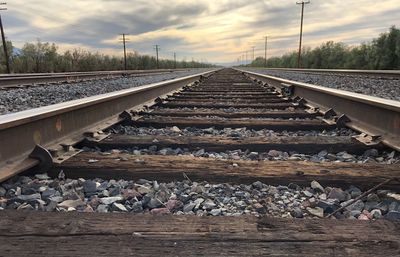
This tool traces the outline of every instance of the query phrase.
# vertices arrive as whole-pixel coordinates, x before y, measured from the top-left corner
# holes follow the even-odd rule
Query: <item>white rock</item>
[[[74,211],[76,211],[76,208],[72,207],[68,207],[67,211],[69,212]]]
[[[139,186],[137,189],[137,191],[141,194],[147,194],[151,192],[151,188],[144,186]]]
[[[382,213],[381,210],[377,209],[375,209],[370,212],[372,216],[374,219],[378,219],[382,217]]]
[[[47,180],[51,178],[46,174],[48,173],[44,173],[42,174],[36,174],[35,177],[41,180]]]
[[[171,129],[171,131],[178,133],[182,132],[181,131],[177,126],[173,126]]]
[[[114,203],[114,202],[123,200],[123,197],[121,196],[117,196],[113,197],[109,197],[99,198],[100,202],[107,205]]]
[[[314,180],[314,181],[311,182],[311,188],[315,189],[316,190],[320,190],[318,191],[324,192],[324,188],[318,183],[320,182],[318,182]]]
[[[388,193],[387,196],[388,197],[392,198],[398,201],[400,201],[400,194],[390,193]]]
[[[209,213],[214,216],[217,216],[221,214],[222,212],[222,210],[220,209],[214,209],[209,212]]]
[[[313,208],[307,207],[306,209],[311,215],[316,216],[322,218],[324,217],[324,210],[322,208],[318,207]]]
[[[115,203],[115,201],[112,206],[114,211],[126,212],[128,211],[124,205],[119,203]]]
[[[66,200],[62,202],[57,205],[59,207],[67,208],[67,209],[71,207],[74,208],[75,208],[79,206],[84,205],[84,202],[82,200],[78,199],[79,200]]]
[[[212,208],[216,207],[216,204],[210,199],[208,199],[202,204],[204,208],[208,209],[212,209]]]

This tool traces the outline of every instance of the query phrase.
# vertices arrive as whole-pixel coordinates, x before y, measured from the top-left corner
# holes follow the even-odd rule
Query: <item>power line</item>
[[[158,47],[160,46],[156,44],[154,48],[156,51],[156,68],[159,69],[159,50],[162,50]]]
[[[126,41],[128,41],[130,40],[125,38],[126,34],[122,34],[123,47],[124,51],[124,70],[127,70],[127,63],[126,48]]]
[[[264,62],[264,66],[267,67],[267,48],[268,36],[265,36],[265,41],[264,56],[264,60],[265,58]]]
[[[305,4],[309,4],[311,2],[309,1],[303,1],[299,2],[296,2],[296,4],[301,5],[301,17],[300,34],[299,46],[298,59],[298,68],[302,67],[301,66],[301,58],[302,38],[303,28],[303,24],[304,8]]]
[[[5,60],[7,71],[7,73],[11,73],[9,61],[8,51],[7,50],[7,46],[4,33],[2,21],[1,16],[0,14],[0,27],[2,40],[4,52]],[[7,10],[7,8],[0,8],[0,12],[2,10]],[[0,3],[0,5],[6,5],[6,3]]]

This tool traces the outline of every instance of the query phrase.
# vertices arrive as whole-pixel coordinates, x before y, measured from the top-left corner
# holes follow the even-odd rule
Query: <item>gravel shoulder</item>
[[[359,93],[371,96],[400,101],[400,80],[394,80],[375,78],[368,78],[351,75],[342,76],[344,75],[320,74],[315,74],[298,72],[286,71],[267,70],[260,68],[242,68],[246,70],[268,75],[279,77],[286,79],[332,88]]]
[[[187,71],[180,71],[163,74],[134,77],[135,76],[107,79],[101,79],[75,83],[56,85],[37,86],[35,87],[15,89],[0,91],[0,115],[17,112],[40,107],[78,99],[111,92],[139,86],[163,81],[181,77],[187,76],[206,71],[211,69],[195,69]]]

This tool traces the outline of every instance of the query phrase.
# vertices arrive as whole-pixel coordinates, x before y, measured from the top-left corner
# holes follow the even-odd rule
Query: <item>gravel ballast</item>
[[[376,78],[365,77],[350,75],[318,74],[307,73],[288,71],[267,70],[259,68],[242,68],[250,71],[273,76],[295,81],[307,83],[337,89],[349,91],[382,98],[400,101],[400,80],[396,80]]]
[[[0,209],[35,210],[43,211],[111,212],[140,213],[209,216],[236,216],[245,215],[266,216],[290,218],[323,218],[362,194],[361,190],[353,185],[346,189],[321,186],[317,181],[312,181],[309,186],[301,187],[292,183],[286,186],[273,186],[257,181],[251,184],[216,184],[205,182],[193,182],[188,180],[163,183],[141,179],[136,181],[95,179],[91,180],[79,179],[64,179],[62,172],[57,180],[50,178],[45,174],[38,174],[33,177],[16,177],[0,185]],[[400,219],[400,195],[394,192],[386,190],[378,190],[346,207],[334,216],[338,219],[351,219],[368,220],[384,218],[391,219]]]
[[[54,104],[87,97],[111,92],[139,86],[154,83],[204,72],[211,69],[192,69],[194,70],[183,71],[179,71],[163,74],[151,74],[147,76],[134,76],[109,79],[100,79],[74,83],[55,85],[38,86],[26,88],[12,89],[0,91],[0,115]]]
[[[230,160],[241,160],[290,161],[332,162],[370,163],[391,164],[400,163],[400,158],[397,152],[392,150],[382,151],[372,148],[359,155],[348,153],[344,151],[340,152],[330,152],[325,150],[311,154],[306,154],[299,152],[292,151],[288,152],[273,150],[262,152],[256,152],[239,150],[229,150],[222,152],[206,151],[205,149],[191,150],[184,148],[161,148],[154,145],[144,149],[137,147],[100,152],[105,155],[119,152],[133,154],[138,156],[143,155],[169,155],[173,156],[182,155]],[[126,135],[143,136],[169,136],[178,138],[181,136],[224,136],[237,139],[260,136],[268,138],[279,137],[283,136],[288,137],[310,136],[314,137],[319,136],[333,137],[340,136],[351,136],[357,134],[353,131],[345,128],[326,131],[284,131],[278,132],[266,129],[260,130],[255,130],[244,128],[226,128],[221,130],[213,128],[202,129],[191,127],[187,127],[181,129],[175,126],[158,129],[153,128],[126,126],[119,125],[109,130],[110,133]],[[85,147],[82,150],[93,152],[99,150]]]

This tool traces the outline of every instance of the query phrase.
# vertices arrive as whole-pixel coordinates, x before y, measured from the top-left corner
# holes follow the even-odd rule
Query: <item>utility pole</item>
[[[301,17],[300,34],[299,46],[298,59],[298,68],[301,68],[301,60],[302,42],[303,24],[304,8],[305,4],[309,4],[311,2],[309,1],[300,1],[302,2],[297,2],[295,3],[302,6],[301,11]]]
[[[245,64],[246,66],[248,61],[248,56],[247,55],[248,51],[246,51],[246,55]]]
[[[176,54],[174,51],[174,69],[176,69]]]
[[[252,61],[254,61],[255,55],[255,46],[252,46]]]
[[[122,34],[123,39],[121,40],[123,40],[124,56],[124,70],[127,70],[127,64],[126,49],[126,40],[125,35],[127,34]]]
[[[0,14],[0,27],[2,39],[2,42],[4,51],[5,63],[6,63],[7,73],[11,73],[10,67],[8,54],[6,41],[5,38],[1,16]],[[2,10],[7,10],[7,8],[0,8],[0,12]],[[6,5],[6,3],[0,3],[0,5]]]
[[[158,58],[160,47],[159,49],[159,45],[155,45],[156,55],[156,68],[159,69],[159,56]]]
[[[265,61],[264,66],[267,67],[267,48],[268,36],[265,36],[265,50],[264,55]]]

